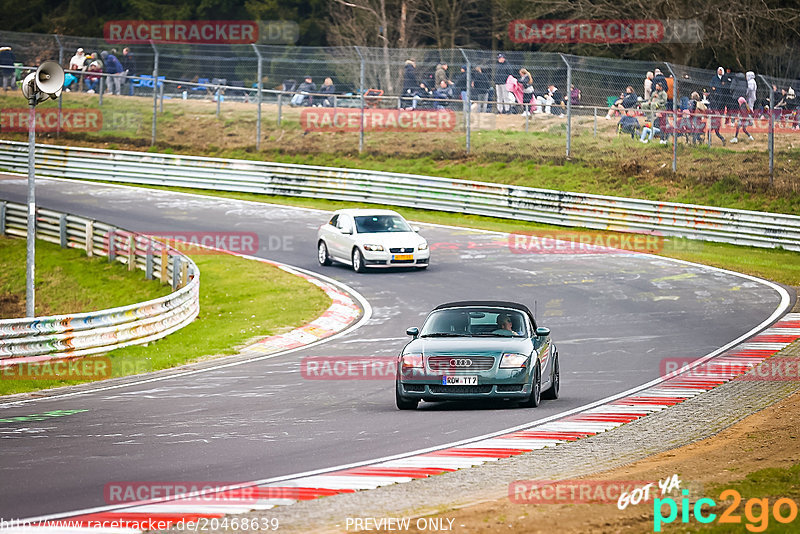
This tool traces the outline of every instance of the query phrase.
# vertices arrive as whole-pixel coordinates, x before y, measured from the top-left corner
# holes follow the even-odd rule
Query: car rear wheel
[[[535,408],[540,404],[541,396],[541,374],[538,360],[534,371],[534,375],[530,397],[526,400],[520,403],[521,406]]]
[[[559,397],[560,383],[560,374],[558,353],[556,352],[554,357],[552,374],[551,381],[551,386],[542,394],[542,398],[550,400],[554,400]]]
[[[321,240],[318,244],[318,261],[320,265],[327,266],[331,264],[331,260],[328,254],[327,246],[325,242]]]
[[[354,248],[352,256],[352,263],[354,271],[362,274],[365,270],[364,263],[364,259],[362,254],[358,248]]]
[[[400,389],[401,387],[399,383],[396,383],[396,389],[395,387],[396,397],[396,405],[399,410],[414,410],[418,407],[419,400],[415,399],[406,399],[400,395]]]

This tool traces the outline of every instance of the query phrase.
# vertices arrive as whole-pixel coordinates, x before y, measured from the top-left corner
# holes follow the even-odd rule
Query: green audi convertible
[[[399,410],[414,410],[422,400],[432,402],[463,400],[490,399],[518,401],[524,407],[537,407],[541,398],[554,399],[559,397],[560,377],[558,352],[550,337],[550,329],[543,327],[537,327],[534,316],[526,306],[518,303],[498,301],[461,301],[439,305],[427,316],[421,329],[414,327],[408,328],[407,334],[413,338],[403,349],[398,358],[396,386],[396,405]]]

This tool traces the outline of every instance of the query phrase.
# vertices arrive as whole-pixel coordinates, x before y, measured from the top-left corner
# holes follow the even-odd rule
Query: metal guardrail
[[[365,202],[538,222],[562,226],[652,234],[762,247],[800,251],[800,217],[791,215],[622,198],[417,175],[252,161],[43,145],[38,145],[36,153],[36,173],[42,176],[256,193],[287,196]],[[0,167],[16,172],[27,172],[27,143],[0,141]]]
[[[128,270],[142,269],[147,279],[157,278],[172,285],[174,292],[161,298],[116,308],[85,313],[42,317],[0,320],[0,360],[23,357],[71,357],[100,353],[131,345],[142,344],[159,339],[191,323],[199,312],[199,271],[191,259],[178,251],[156,240],[119,229],[104,223],[86,218],[38,208],[36,219],[37,238],[66,247],[86,250],[88,256],[108,256],[109,262],[118,261],[128,266]],[[0,201],[0,235],[25,237],[27,212],[25,205]]]

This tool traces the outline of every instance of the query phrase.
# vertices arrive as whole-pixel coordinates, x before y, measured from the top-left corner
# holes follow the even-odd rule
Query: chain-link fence
[[[141,44],[124,47],[93,38],[0,32],[0,46],[11,46],[17,63],[2,73],[12,72],[17,85],[29,68],[51,58],[68,68],[68,87],[57,103],[42,104],[37,111],[40,131],[77,140],[101,137],[109,143],[186,147],[189,142],[226,149],[392,154],[413,157],[432,155],[443,158],[467,155],[495,160],[525,159],[536,165],[562,165],[568,161],[633,177],[648,173],[677,172],[711,180],[730,178],[797,189],[800,167],[795,140],[800,133],[794,92],[800,83],[751,73],[716,72],[673,64],[533,52],[505,52],[465,49],[424,49],[288,47],[259,45]],[[23,99],[13,100],[6,94],[0,116],[3,131],[27,131],[27,112]],[[93,61],[74,57],[78,48],[111,64],[104,50],[114,55],[125,69],[113,75],[90,67]]]

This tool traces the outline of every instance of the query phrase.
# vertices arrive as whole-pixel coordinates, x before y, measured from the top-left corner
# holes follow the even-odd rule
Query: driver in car
[[[492,332],[493,334],[510,336],[513,335],[521,335],[514,331],[512,327],[512,320],[508,314],[503,313],[498,315],[497,322],[498,328]]]

